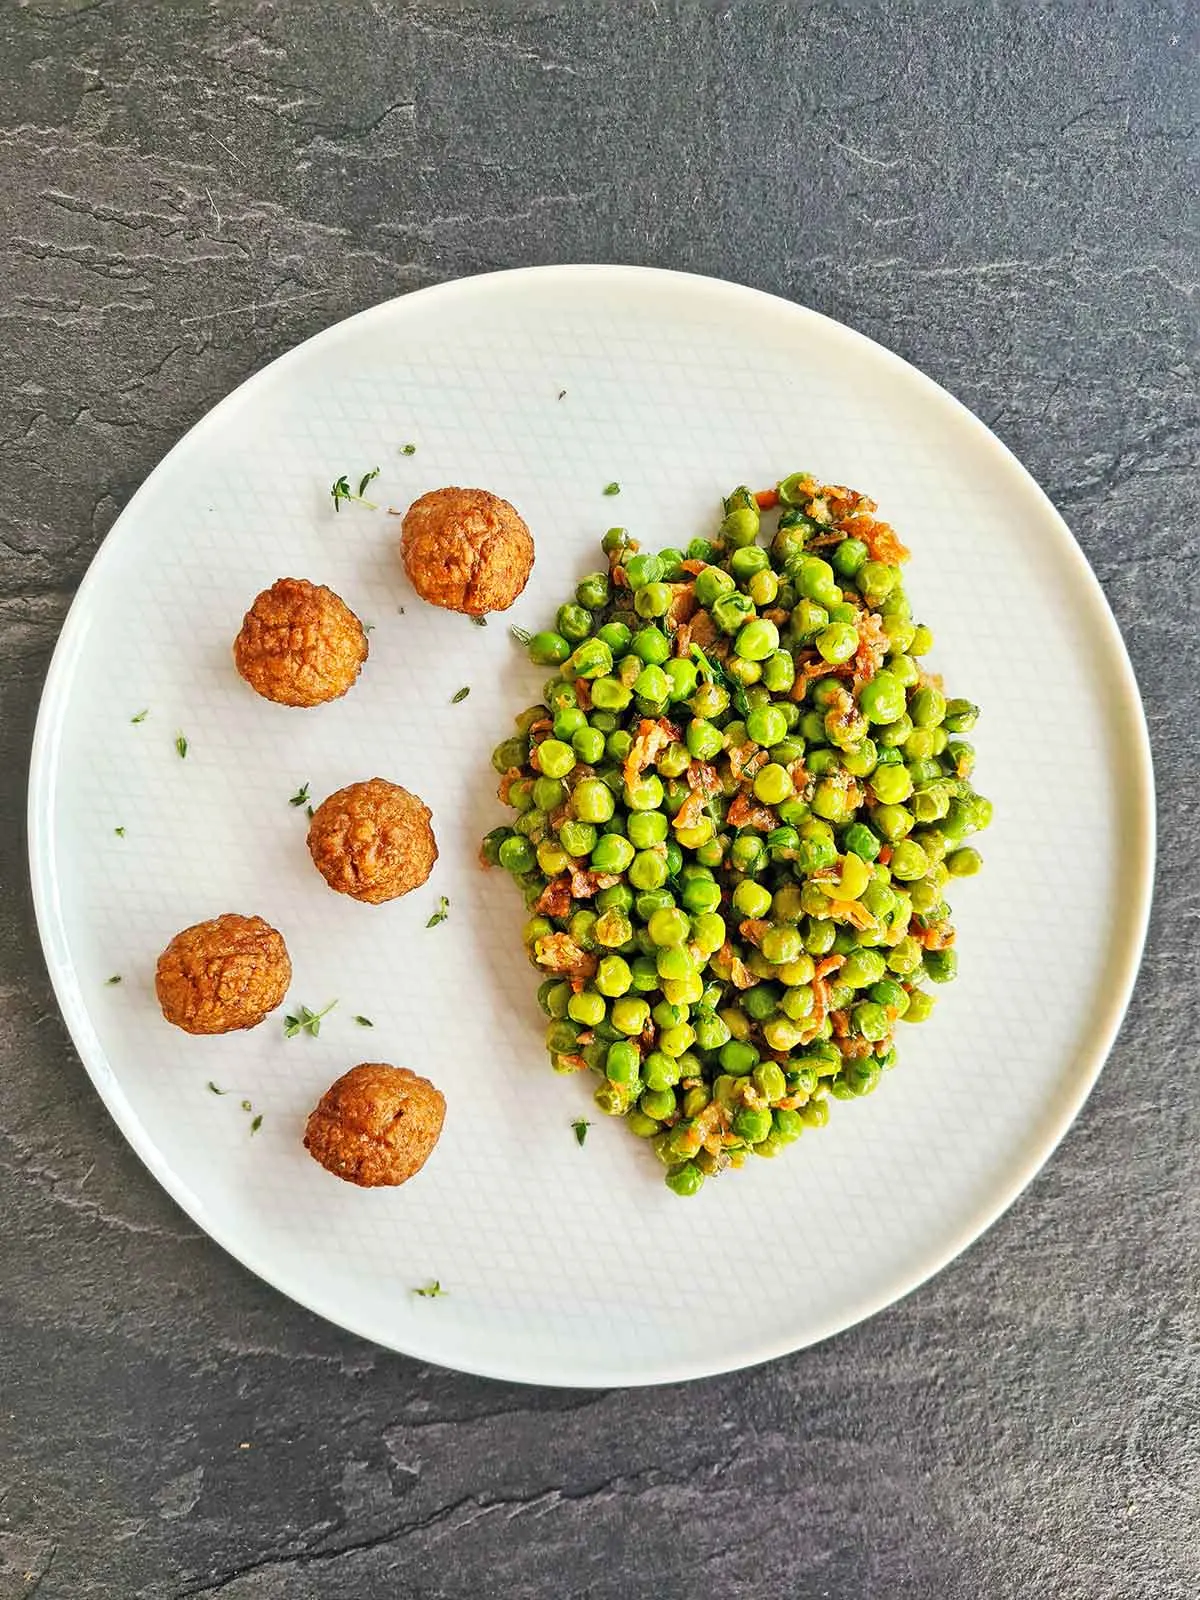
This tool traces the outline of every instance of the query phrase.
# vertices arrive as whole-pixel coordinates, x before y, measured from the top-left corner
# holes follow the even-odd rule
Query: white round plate
[[[800,1348],[883,1308],[948,1262],[1010,1204],[1058,1141],[1098,1073],[1127,1002],[1147,922],[1153,847],[1149,746],[1132,673],[1112,616],[1071,534],[1021,466],[972,415],[912,367],[845,327],[766,294],[691,276],[612,266],[516,271],[447,284],[378,306],[310,340],[240,387],[174,448],[131,502],[87,573],[64,628],[43,697],[30,782],[30,839],[37,916],[56,992],[81,1057],[117,1124],[156,1177],[198,1224],[257,1274],[327,1319],[414,1356],[471,1372],[550,1385],[629,1385],[714,1374]],[[588,1082],[553,1075],[519,933],[525,912],[506,874],[478,868],[478,837],[504,819],[488,754],[548,675],[528,666],[507,625],[545,626],[618,520],[652,548],[710,532],[731,485],[765,486],[798,467],[871,494],[913,552],[908,586],[950,690],[982,703],[977,783],[996,803],[983,876],[954,886],[962,972],[927,1025],[902,1030],[899,1066],[867,1101],[835,1104],[829,1128],[684,1200],[669,1193],[650,1149],[592,1107]],[[229,910],[261,914],[283,930],[295,964],[288,1010],[338,1001],[318,1035],[285,1039],[280,1012],[249,1034],[191,1039],[164,1023],[152,993],[155,957],[178,928]],[[484,628],[416,601],[398,563],[395,509],[444,484],[484,485],[516,503],[535,533],[538,563],[515,609]],[[362,1059],[404,1063],[433,1078],[449,1102],[444,1136],[424,1172],[397,1191],[360,1191],[325,1174],[300,1145],[306,1114],[332,1079]],[[346,699],[310,712],[264,703],[234,673],[229,645],[254,594],[283,574],[329,583],[372,625],[370,662]],[[288,801],[305,782],[314,798],[377,773],[414,788],[431,805],[442,858],[424,889],[379,909],[331,894],[308,861],[305,812]],[[377,466],[376,509],[332,506],[330,483]],[[581,1148],[570,1126],[582,1114],[594,1124]],[[444,894],[448,920],[425,926]]]

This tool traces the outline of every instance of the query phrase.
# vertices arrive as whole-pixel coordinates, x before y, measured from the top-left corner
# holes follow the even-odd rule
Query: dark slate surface
[[[1062,1600],[1179,1600],[1199,1594],[1196,1093],[1196,698],[1199,685],[1195,352],[1196,12],[1187,0],[840,4],[350,3],[23,0],[0,11],[0,440],[0,732],[5,806],[0,962],[0,1599],[476,1597],[1058,1597]],[[70,596],[104,533],[145,473],[216,398],[296,341],[379,299],[457,274],[558,260],[639,261],[726,275],[816,306],[894,347],[961,396],[1023,457],[1073,523],[1124,628],[1146,700],[1162,798],[1161,867],[1150,948],[1122,1040],[1078,1125],[1026,1196],[966,1257],[903,1304],[816,1350],[729,1379],[652,1392],[544,1393],[462,1378],[369,1348],[281,1300],[196,1234],[123,1146],[77,1063],[45,980],[29,907],[20,817],[30,736],[43,673]]]

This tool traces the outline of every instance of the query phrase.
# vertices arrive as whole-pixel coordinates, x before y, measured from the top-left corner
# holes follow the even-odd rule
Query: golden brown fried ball
[[[255,691],[268,700],[294,707],[311,707],[342,697],[353,685],[368,654],[368,638],[358,618],[334,591],[303,579],[282,578],[257,596],[234,643],[234,657],[238,672]]]
[[[316,1161],[335,1176],[364,1187],[402,1184],[419,1171],[429,1157],[440,1135],[445,1115],[445,1098],[432,1083],[406,1069],[379,1062],[353,1066],[327,1090],[307,1120],[304,1144]]]
[[[511,504],[485,490],[447,487],[424,494],[408,509],[402,524],[401,554],[407,574],[419,596],[435,605],[472,615],[508,609],[524,589],[534,562],[534,545],[528,527]]]
[[[406,894],[427,880],[439,855],[427,807],[414,793],[379,777],[345,787],[329,796],[315,811],[308,833],[308,846],[315,865],[332,888],[361,901],[378,904]]]
[[[155,989],[165,1019],[189,1033],[200,1035],[217,1034],[254,1027],[282,1003],[291,980],[291,963],[282,934],[258,916],[227,914],[190,926],[175,936],[157,960]]]

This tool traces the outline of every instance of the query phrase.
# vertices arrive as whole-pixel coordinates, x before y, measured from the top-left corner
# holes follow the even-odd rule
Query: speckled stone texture
[[[516,3],[25,0],[0,10],[0,441],[0,765],[6,811],[0,943],[0,1599],[444,1600],[656,1596],[1191,1600],[1200,1592],[1197,1253],[1196,701],[1200,678],[1195,441],[1197,14],[1187,0],[840,4]],[[1031,1190],[967,1256],[901,1305],[822,1347],[758,1370],[689,1387],[597,1394],[528,1391],[418,1367],[321,1324],[248,1276],[182,1218],[120,1141],[74,1056],[44,976],[29,903],[20,814],[36,698],[66,605],[99,542],[141,478],[217,398],[298,340],[379,299],[462,273],[562,260],[637,261],[727,276],[811,304],[895,348],[962,397],[1023,458],[1070,520],[1122,623],[1146,702],[1163,805],[1158,897],[1144,970],[1120,1042],[1080,1121]]]

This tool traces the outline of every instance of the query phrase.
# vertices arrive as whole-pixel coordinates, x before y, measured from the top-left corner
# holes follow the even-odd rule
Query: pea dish
[[[522,933],[548,1023],[545,1040],[555,1072],[596,1074],[595,1104],[650,1144],[675,1194],[694,1195],[706,1180],[755,1156],[772,1157],[830,1118],[830,1102],[869,1095],[897,1061],[896,1024],[925,1022],[935,1006],[931,988],[956,976],[955,932],[945,898],[950,880],[976,874],[982,857],[968,840],[991,821],[991,803],[973,788],[975,704],[947,694],[923,663],[934,642],[929,627],[914,621],[901,576],[908,553],[869,497],[794,472],[768,491],[735,488],[712,535],[650,555],[621,527],[603,537],[607,568],[587,574],[546,631],[520,636],[534,665],[551,670],[540,703],[526,709],[491,757],[513,822],[486,835],[482,859],[511,873],[530,913]]]

